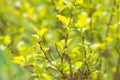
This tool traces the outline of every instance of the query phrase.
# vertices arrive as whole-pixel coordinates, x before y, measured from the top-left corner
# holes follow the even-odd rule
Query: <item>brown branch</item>
[[[71,59],[69,59],[68,63],[69,61],[69,63],[71,76],[71,80],[73,78],[73,74],[72,67]]]
[[[46,53],[43,48],[41,42],[39,42],[40,48],[43,53],[44,54],[47,61],[54,67],[62,74],[63,78],[65,78],[65,75],[62,70],[57,67],[57,66],[53,64],[49,58],[48,58]]]
[[[41,42],[39,42],[40,48],[45,56],[45,57],[50,64],[56,68],[58,67],[56,66],[55,66],[47,56],[47,55],[42,46]]]
[[[72,65],[70,57],[66,54],[65,53],[65,58],[68,62],[69,63],[70,73],[71,79],[73,79],[73,76]]]
[[[119,71],[120,69],[120,48],[119,50],[120,41],[118,37],[119,33],[119,23],[118,24],[116,31],[116,36],[117,34],[116,39],[117,41],[115,47],[114,47],[116,51],[118,54],[118,59],[116,67],[117,70],[116,71],[114,74],[114,80],[116,80],[120,79],[120,75],[119,77],[120,73]],[[119,19],[120,15],[119,17],[119,11],[117,14],[117,22],[119,22]],[[115,0],[116,6],[116,8],[119,9],[119,6],[116,2]]]
[[[65,43],[64,47],[63,51],[64,50],[61,57],[61,63],[62,63],[66,52],[67,46],[68,34],[67,32],[65,38]]]
[[[54,7],[57,14],[59,14],[60,13],[56,6],[55,2],[53,1],[55,0],[51,0],[51,2]]]
[[[92,18],[93,10],[94,9],[90,8],[89,16],[91,20],[90,19],[90,24],[89,24],[91,32],[91,34],[90,32],[91,37],[90,39],[92,43],[94,38],[93,36],[94,34],[93,33],[93,29]],[[92,5],[92,0],[90,0],[90,4]]]
[[[65,42],[64,49],[63,48],[64,51],[62,55],[61,62],[63,62],[63,60],[65,53],[65,48],[66,50],[68,46],[67,43],[69,33],[68,32],[66,28]],[[70,28],[70,25],[72,20],[73,14],[72,13],[73,7],[71,7],[70,12],[70,18],[69,22],[67,26]]]
[[[86,55],[87,53],[85,48],[83,45],[84,55],[85,61],[86,59]],[[84,39],[84,34],[82,34],[82,44],[84,45],[85,41],[84,43],[85,40]]]
[[[120,54],[119,56],[117,65],[117,69],[115,73],[114,74],[114,80],[119,80],[120,78],[119,74],[120,76],[119,68],[120,70]]]
[[[67,42],[68,44],[68,38],[69,34],[66,28],[65,40],[65,44],[63,50],[64,50],[61,57],[61,63],[63,63],[63,59],[64,59],[66,55],[67,57],[67,58],[69,65],[70,69],[71,79],[73,79],[73,75],[72,66],[71,60],[69,56],[67,56],[66,51],[66,50],[68,47]],[[68,27],[70,28],[71,23],[73,15],[72,13],[73,7],[71,7],[70,12],[70,18],[69,22],[67,26]]]
[[[85,45],[85,41],[84,34],[81,35],[82,39],[82,43],[84,52],[84,60],[85,58],[84,64],[87,68],[87,72],[83,72],[82,70],[82,74],[84,77],[84,74],[88,74],[86,76],[87,79],[90,74],[90,71],[89,66],[87,60],[87,54],[86,49],[84,45]]]

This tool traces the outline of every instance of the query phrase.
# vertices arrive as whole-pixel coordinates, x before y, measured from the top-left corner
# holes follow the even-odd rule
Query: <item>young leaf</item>
[[[47,80],[52,80],[52,76],[44,73],[44,74],[41,75]]]
[[[76,0],[76,4],[83,4],[83,1],[85,0]]]
[[[87,25],[87,14],[81,14],[78,16],[78,20],[75,24],[76,27],[80,27],[81,28]]]
[[[77,67],[82,67],[83,62],[79,61],[80,62],[76,62],[75,65]]]
[[[42,28],[40,29],[36,27],[32,28],[34,29],[37,34],[38,34],[40,38],[46,33],[47,29],[48,28]]]
[[[69,45],[71,43],[72,39],[68,39],[67,41],[67,45]]]
[[[64,24],[68,24],[70,19],[71,18],[68,18],[64,16],[60,15],[57,15],[58,20],[62,22]]]

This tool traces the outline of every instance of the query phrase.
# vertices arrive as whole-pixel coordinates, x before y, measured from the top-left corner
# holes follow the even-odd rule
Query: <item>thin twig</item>
[[[63,60],[65,56],[66,54],[67,56],[66,51],[67,47],[68,49],[68,44],[67,46],[69,33],[66,28],[65,42],[64,49],[62,50],[64,50],[62,54],[61,61],[62,64],[63,62]],[[66,57],[68,57],[68,61],[70,69],[71,79],[73,79],[73,74],[72,67],[71,60],[69,56]],[[68,27],[70,28],[70,25],[72,20],[73,14],[72,13],[73,7],[71,7],[70,12],[70,18],[69,22],[67,26]]]
[[[94,38],[93,35],[93,29],[92,18],[93,10],[91,6],[89,16],[91,20],[90,19],[90,24],[89,24],[91,32],[90,35],[91,33],[91,38],[90,39],[92,43]],[[90,4],[92,5],[92,0],[90,0]]]
[[[65,75],[62,70],[57,67],[57,66],[53,64],[49,58],[48,58],[46,53],[43,48],[41,42],[39,42],[40,48],[45,56],[45,57],[50,64],[54,67],[62,74],[63,78],[65,78]]]
[[[56,44],[55,43],[56,50],[58,54],[58,55],[61,59],[61,54],[58,49],[58,45]]]
[[[56,6],[55,2],[53,1],[55,0],[51,0],[51,2],[54,7],[57,14],[59,14],[60,13]]]
[[[82,41],[84,53],[84,57],[85,59],[84,63],[87,68],[88,72],[89,73],[90,73],[89,64],[88,66],[87,58],[87,54],[85,46],[84,47],[85,43],[84,34],[82,34]]]

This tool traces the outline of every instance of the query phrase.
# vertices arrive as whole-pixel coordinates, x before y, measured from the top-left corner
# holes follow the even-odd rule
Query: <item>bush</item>
[[[120,1],[118,0],[72,0],[28,0],[30,1],[24,0],[11,0],[9,1],[5,0],[0,1],[0,56],[0,70],[3,72],[5,67],[6,72],[2,74],[0,72],[0,80],[6,79],[7,80],[22,80],[20,79],[29,80],[119,80],[120,76],[120,65],[119,67],[120,61],[120,30]],[[8,72],[11,72],[11,76],[7,76]],[[8,65],[13,67],[8,67]],[[7,70],[6,69],[7,66]]]

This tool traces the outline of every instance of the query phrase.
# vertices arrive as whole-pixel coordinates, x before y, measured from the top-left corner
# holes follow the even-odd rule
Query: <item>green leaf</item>
[[[40,29],[36,27],[33,27],[33,28],[37,34],[41,37],[46,33],[47,29],[48,28],[42,28]]]

